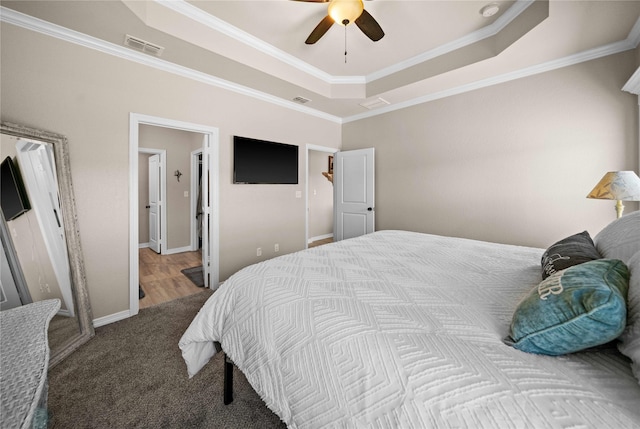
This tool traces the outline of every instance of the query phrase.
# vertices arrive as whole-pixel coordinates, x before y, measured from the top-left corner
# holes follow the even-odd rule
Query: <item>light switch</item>
[[[301,191],[296,191],[295,195],[297,199],[298,198],[301,198],[302,194]]]
[[[189,197],[189,191],[184,191],[184,197]]]

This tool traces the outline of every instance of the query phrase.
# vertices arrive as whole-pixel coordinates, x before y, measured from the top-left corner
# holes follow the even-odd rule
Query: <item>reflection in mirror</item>
[[[3,280],[3,296],[9,297],[17,295],[19,301],[1,300],[2,310],[40,300],[56,298],[61,301],[61,308],[49,325],[49,341],[51,349],[50,367],[54,365],[91,337],[93,332],[78,231],[75,221],[75,207],[69,169],[66,139],[61,136],[3,122],[0,137],[0,156],[2,160],[2,192],[1,205],[4,223],[2,229],[3,249],[10,266],[16,292],[10,291],[11,285]]]

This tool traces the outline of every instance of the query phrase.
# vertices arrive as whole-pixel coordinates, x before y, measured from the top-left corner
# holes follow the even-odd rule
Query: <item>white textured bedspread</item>
[[[247,267],[231,277],[209,298],[179,343],[191,377],[196,374],[215,352],[212,342],[217,341],[268,405],[290,428],[640,428],[640,386],[631,373],[629,362],[613,347],[559,357],[530,355],[505,345],[501,339],[507,335],[512,314],[522,296],[541,281],[540,260],[543,250],[400,231],[381,231],[369,235],[290,254]]]

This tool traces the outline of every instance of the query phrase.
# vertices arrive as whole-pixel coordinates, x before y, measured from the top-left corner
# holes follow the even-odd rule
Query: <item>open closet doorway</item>
[[[219,228],[218,183],[218,129],[209,127],[135,114],[131,114],[130,123],[131,187],[130,240],[130,315],[137,314],[139,309],[198,292],[204,287],[217,288],[219,279],[218,234]],[[159,225],[158,240],[154,240],[154,225],[156,221]],[[156,173],[160,184],[157,194],[154,190]],[[197,156],[198,164],[194,168],[194,156]],[[152,213],[155,204],[159,210]],[[158,201],[152,201],[155,194]],[[194,237],[193,230],[199,232]]]
[[[333,198],[332,167],[332,158],[337,149],[313,145],[307,145],[307,163],[306,170],[307,174],[306,211],[306,247],[313,247],[333,241],[333,208],[334,202]]]

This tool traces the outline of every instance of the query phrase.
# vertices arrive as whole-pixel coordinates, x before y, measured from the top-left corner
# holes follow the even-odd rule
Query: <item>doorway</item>
[[[333,241],[333,184],[329,174],[332,166],[331,159],[337,150],[333,148],[313,145],[307,145],[306,168],[306,182],[307,186],[306,197],[306,247],[311,247]]]
[[[190,215],[175,216],[175,212],[184,212],[185,205],[183,199],[174,195],[189,187],[190,179],[184,178],[180,183],[175,177],[169,184],[169,194],[173,194],[173,198],[167,198],[167,166],[186,165],[190,162],[190,144],[198,144],[203,135],[164,128],[142,125],[139,140],[139,146],[162,146],[164,149],[139,147],[139,206],[139,308],[142,309],[200,292],[203,286],[202,277],[194,268],[202,265],[202,255],[200,249],[191,250],[190,238],[188,232],[190,228],[181,227],[180,222],[193,225],[196,221]],[[169,228],[184,230],[174,232],[172,246],[166,246]],[[179,219],[167,223],[167,213]],[[168,150],[175,159],[166,160]],[[182,237],[182,242],[177,241]]]
[[[138,154],[140,139],[140,127],[145,126],[158,127],[173,130],[187,131],[198,134],[201,139],[202,167],[202,176],[208,179],[202,181],[203,209],[202,247],[202,273],[205,286],[214,289],[218,288],[219,278],[219,135],[217,128],[132,113],[130,117],[130,226],[130,307],[129,312],[130,316],[137,314],[139,310],[140,255],[139,250],[139,195],[141,191],[138,184],[139,174]],[[168,254],[191,250],[193,244],[171,248],[171,236],[165,233],[162,239]],[[180,182],[183,172],[178,169],[174,171],[165,171],[166,178]],[[189,192],[184,191],[184,199],[189,201]],[[186,177],[182,179],[188,185],[192,182]],[[185,149],[189,155],[193,148]],[[189,171],[187,166],[184,170]]]

